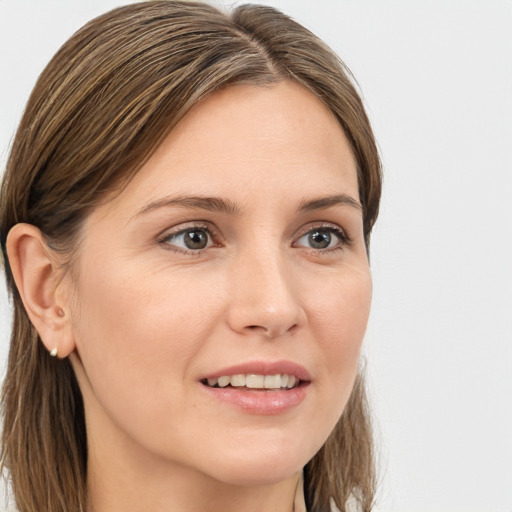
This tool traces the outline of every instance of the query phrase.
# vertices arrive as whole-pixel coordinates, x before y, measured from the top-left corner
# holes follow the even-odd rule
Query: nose
[[[249,255],[241,255],[230,272],[231,276],[230,291],[231,295],[228,319],[231,329],[241,334],[248,335],[261,335],[269,339],[278,337],[295,331],[304,323],[306,316],[298,296],[297,283],[293,282],[292,272],[288,265],[277,255],[262,255],[254,252]]]

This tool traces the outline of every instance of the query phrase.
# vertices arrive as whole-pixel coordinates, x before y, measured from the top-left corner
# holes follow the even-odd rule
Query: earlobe
[[[75,348],[70,319],[69,309],[66,313],[67,305],[59,291],[59,287],[61,275],[54,252],[49,248],[40,230],[35,226],[23,223],[18,223],[9,232],[6,245],[9,262],[16,285],[30,320],[37,331],[44,345],[52,356],[67,357]]]

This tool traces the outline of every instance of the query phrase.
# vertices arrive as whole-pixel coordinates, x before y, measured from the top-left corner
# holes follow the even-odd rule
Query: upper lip
[[[226,367],[203,376],[202,379],[211,379],[218,378],[222,376],[227,376],[245,374],[268,375],[286,374],[294,376],[302,381],[311,381],[311,374],[301,365],[291,361],[283,360],[278,361],[251,361]]]

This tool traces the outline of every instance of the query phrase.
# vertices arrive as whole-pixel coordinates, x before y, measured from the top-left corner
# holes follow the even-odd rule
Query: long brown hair
[[[89,210],[108,194],[119,189],[129,181],[162,140],[191,107],[215,91],[236,84],[270,85],[286,78],[298,81],[324,102],[338,119],[350,142],[357,161],[360,199],[362,204],[365,239],[368,247],[371,229],[377,217],[381,186],[380,160],[369,121],[348,69],[325,44],[303,27],[273,8],[253,5],[239,6],[228,15],[204,3],[163,0],[122,6],[91,21],[66,42],[43,71],[31,95],[13,143],[1,191],[0,234],[7,281],[15,309],[8,366],[2,397],[3,411],[2,464],[10,474],[13,495],[19,512],[49,511],[54,512],[85,511],[86,507],[87,442],[82,397],[69,361],[50,358],[28,318],[14,283],[6,253],[6,237],[11,227],[22,221],[39,227],[51,247],[69,257],[76,248],[80,227]],[[345,410],[330,438],[305,468],[306,498],[310,512],[328,511],[330,497],[343,512],[351,499],[362,512],[370,511],[376,490],[371,430],[362,377],[358,377]]]

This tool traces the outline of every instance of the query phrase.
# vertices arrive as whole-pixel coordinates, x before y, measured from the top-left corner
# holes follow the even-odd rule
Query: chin
[[[245,450],[237,454],[226,453],[222,460],[217,460],[213,473],[210,466],[209,473],[217,480],[229,485],[246,486],[272,485],[290,478],[300,472],[311,457],[302,449],[297,446],[295,450],[285,449],[279,449],[270,450],[266,449],[257,449],[252,452]]]
[[[246,464],[242,467],[230,468],[223,468],[216,472],[215,479],[229,485],[241,487],[273,485],[291,478],[303,469],[303,465],[292,465],[273,460],[268,460],[263,464],[256,465]]]

